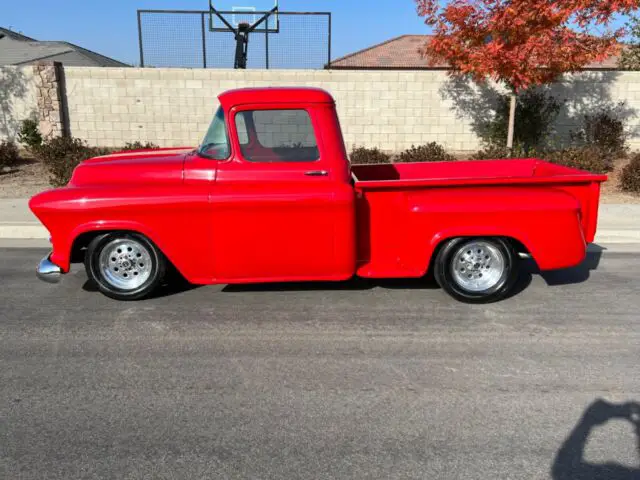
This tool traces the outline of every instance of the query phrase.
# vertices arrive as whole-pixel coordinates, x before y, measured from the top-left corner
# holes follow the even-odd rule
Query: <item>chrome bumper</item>
[[[37,268],[37,277],[41,280],[50,283],[58,283],[62,274],[61,268],[50,261],[50,254],[49,254],[41,260]]]

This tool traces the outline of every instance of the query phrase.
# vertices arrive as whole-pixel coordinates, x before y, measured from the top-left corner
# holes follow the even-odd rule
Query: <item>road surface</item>
[[[519,295],[494,305],[470,306],[456,302],[424,281],[374,282],[355,281],[337,285],[283,285],[173,289],[152,300],[121,304],[94,292],[79,267],[55,286],[38,282],[32,272],[44,249],[0,249],[0,479],[142,478],[193,479],[251,478],[258,479],[402,478],[431,479],[640,479],[640,411],[626,402],[640,400],[640,256],[633,252],[592,254],[583,267],[550,275],[524,274]]]

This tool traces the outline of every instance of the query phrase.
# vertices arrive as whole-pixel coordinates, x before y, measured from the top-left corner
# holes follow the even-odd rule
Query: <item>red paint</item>
[[[357,166],[350,168],[332,97],[319,89],[285,88],[235,90],[221,95],[232,155],[225,161],[201,157],[193,149],[126,152],[87,160],[77,168],[68,186],[40,193],[31,200],[30,207],[51,233],[53,245],[52,261],[68,272],[73,241],[81,234],[98,230],[132,230],[148,236],[190,282],[201,284],[307,280],[346,280],[355,274],[366,277],[415,277],[425,274],[436,246],[445,239],[458,236],[496,235],[515,238],[529,250],[543,271],[577,265],[585,258],[586,246],[595,236],[600,183],[607,178],[533,159]],[[319,159],[313,162],[254,163],[242,159],[235,123],[237,111],[282,108],[307,110],[316,135]],[[327,176],[305,176],[308,171],[327,171]]]

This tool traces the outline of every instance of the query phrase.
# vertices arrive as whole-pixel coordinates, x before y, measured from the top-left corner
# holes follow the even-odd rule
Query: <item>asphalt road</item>
[[[640,479],[640,410],[625,403],[640,400],[640,255],[632,253],[593,254],[584,267],[545,277],[524,275],[520,294],[495,305],[469,306],[455,302],[425,282],[354,282],[338,285],[286,285],[200,288],[165,292],[164,296],[136,303],[119,303],[82,288],[87,278],[79,267],[56,286],[37,282],[32,267],[45,252],[37,249],[0,249],[0,479],[142,478],[163,479],[282,478],[556,479]]]

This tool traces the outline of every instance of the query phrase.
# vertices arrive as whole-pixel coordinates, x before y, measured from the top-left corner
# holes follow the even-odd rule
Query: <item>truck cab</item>
[[[313,88],[253,88],[228,91],[219,96],[220,105],[199,148],[165,149],[115,153],[81,162],[67,186],[37,194],[29,206],[51,233],[53,249],[37,268],[40,279],[55,282],[77,261],[83,261],[88,277],[95,282],[102,293],[121,300],[135,300],[151,295],[172,269],[195,284],[301,281],[344,281],[356,275],[368,278],[421,277],[431,271],[444,290],[459,300],[479,303],[506,298],[517,280],[520,253],[530,254],[542,271],[575,266],[585,258],[586,246],[595,236],[600,185],[607,178],[535,159],[441,162],[350,166],[333,97],[328,92]]]
[[[212,244],[214,252],[228,252],[224,255],[214,255],[214,269],[216,282],[251,281],[345,280],[353,276],[355,268],[355,198],[348,160],[332,97],[320,89],[272,89],[267,96],[262,90],[233,90],[220,96],[220,105],[203,143],[192,160],[197,164],[202,163],[202,158],[215,160],[215,181],[211,185],[211,208],[214,231]],[[189,162],[184,173],[189,175]]]

